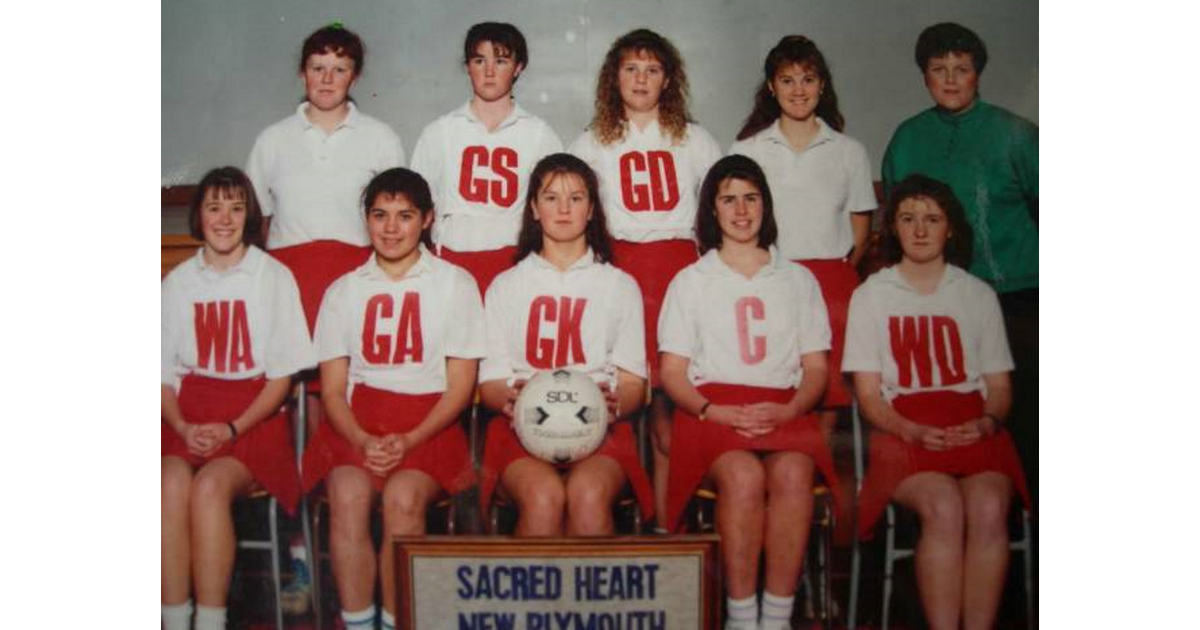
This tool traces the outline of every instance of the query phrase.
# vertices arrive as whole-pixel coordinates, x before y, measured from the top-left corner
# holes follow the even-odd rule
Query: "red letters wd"
[[[539,369],[549,369],[576,364],[586,363],[581,336],[581,323],[587,302],[587,298],[579,298],[539,296],[532,301],[527,325],[526,346],[527,360],[532,367]],[[557,322],[557,333],[555,337],[543,337],[541,331],[543,321],[549,323]]]
[[[393,318],[394,300],[390,294],[379,294],[370,298],[365,309],[362,339],[362,354],[366,363],[377,364],[398,364],[408,362],[423,362],[423,342],[420,315],[420,293],[409,292],[404,295],[393,343],[393,334],[376,334],[379,320]]]
[[[919,387],[930,387],[934,385],[932,366],[936,363],[942,387],[966,381],[966,375],[961,337],[955,320],[946,316],[891,316],[889,320],[889,333],[891,349],[899,371],[899,383],[901,387],[912,388],[914,365]]]
[[[518,166],[518,156],[515,150],[507,147],[498,147],[491,150],[483,146],[471,146],[465,148],[462,155],[460,170],[459,192],[463,199],[477,203],[487,204],[509,208],[516,201],[518,192],[518,177],[515,170]],[[489,169],[493,176],[500,179],[488,179],[477,177],[476,168]]]
[[[676,170],[672,154],[666,151],[632,151],[621,155],[619,162],[622,199],[626,207],[631,211],[672,211],[680,200]],[[633,181],[635,172],[640,174],[649,173],[649,185]]]
[[[214,369],[219,373],[234,372],[253,369],[254,367],[246,306],[243,300],[223,300],[204,303],[194,303],[194,325],[197,348],[198,366],[202,369]],[[209,367],[215,363],[215,368]]]

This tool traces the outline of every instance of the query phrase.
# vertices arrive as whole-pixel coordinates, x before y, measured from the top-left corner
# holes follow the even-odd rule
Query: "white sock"
[[[349,611],[343,610],[341,614],[347,630],[370,630],[374,627],[374,623],[376,615],[376,607],[373,605],[359,611]]]
[[[760,626],[761,630],[791,630],[790,620],[793,610],[794,596],[778,596],[764,591],[762,606],[762,622]]]
[[[290,543],[289,550],[291,558],[298,560],[306,564],[308,563],[307,549],[304,543],[303,537],[298,535],[293,538]]]
[[[385,609],[382,612],[382,626],[383,630],[395,630],[396,626],[395,620],[394,616]]]
[[[195,630],[224,630],[226,625],[226,607],[211,607],[202,605],[196,607],[195,624]]]
[[[726,604],[727,619],[724,626],[725,630],[756,630],[758,613],[757,599],[754,594],[744,599],[737,600],[727,597]]]
[[[193,601],[190,599],[184,603],[175,605],[161,605],[163,630],[189,630],[193,611]]]

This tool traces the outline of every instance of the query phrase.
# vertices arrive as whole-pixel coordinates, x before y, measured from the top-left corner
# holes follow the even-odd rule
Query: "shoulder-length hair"
[[[197,186],[189,205],[188,220],[190,235],[197,240],[204,241],[204,237],[200,215],[206,193],[211,190],[217,195],[233,198],[243,195],[246,205],[246,216],[242,239],[243,244],[264,247],[263,216],[253,185],[248,177],[241,169],[230,165],[209,170],[203,177]]]
[[[701,186],[699,203],[696,217],[695,230],[699,251],[702,255],[712,249],[720,249],[722,242],[722,233],[716,214],[716,200],[722,183],[730,179],[738,179],[754,185],[760,192],[762,197],[763,215],[757,245],[764,250],[775,244],[777,238],[778,230],[773,211],[773,200],[765,174],[757,163],[751,158],[741,155],[730,155],[719,160],[710,168]]]
[[[770,50],[763,64],[764,79],[756,92],[752,111],[747,118],[737,136],[738,141],[750,137],[774,123],[781,114],[781,109],[770,85],[778,71],[794,64],[813,69],[821,79],[823,86],[815,113],[832,128],[840,132],[844,130],[845,120],[840,111],[831,73],[824,57],[813,41],[801,35],[790,35],[782,38],[776,46]]]
[[[540,191],[555,178],[564,175],[576,175],[584,182],[592,209],[592,215],[584,232],[587,245],[592,249],[595,261],[601,263],[611,262],[613,258],[611,238],[607,229],[605,215],[600,197],[598,180],[592,169],[578,157],[567,153],[555,153],[541,159],[531,173],[525,203],[514,262],[520,262],[531,253],[543,251],[544,235],[540,223],[533,218],[534,203]]]
[[[677,144],[686,138],[687,125],[692,119],[688,107],[689,89],[684,62],[679,52],[671,42],[657,33],[648,29],[637,29],[618,38],[611,46],[602,65],[597,82],[594,117],[589,125],[601,145],[610,145],[623,140],[626,120],[624,106],[619,87],[619,72],[623,58],[630,54],[637,55],[644,52],[653,57],[663,66],[666,83],[658,103],[658,121],[662,130]]]
[[[365,219],[369,216],[380,195],[396,196],[401,194],[415,207],[420,211],[422,220],[434,211],[434,203],[429,186],[421,175],[407,168],[395,167],[384,171],[374,176],[364,189],[360,199]],[[429,249],[433,248],[431,237],[432,226],[422,231],[421,242]]]
[[[921,174],[912,174],[897,184],[892,190],[884,216],[884,228],[881,245],[882,253],[885,264],[892,265],[901,261],[903,252],[895,227],[896,216],[902,203],[908,199],[923,198],[936,203],[945,213],[949,226],[950,233],[943,250],[943,256],[946,262],[964,268],[970,267],[972,255],[973,232],[963,207],[951,188],[945,183]]]

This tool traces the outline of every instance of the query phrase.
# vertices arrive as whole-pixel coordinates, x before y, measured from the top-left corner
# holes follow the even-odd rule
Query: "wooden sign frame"
[[[631,557],[649,560],[657,557],[675,561],[692,555],[697,561],[699,591],[696,595],[697,617],[700,621],[697,630],[714,630],[720,627],[720,605],[723,594],[721,580],[718,536],[709,535],[656,536],[632,536],[589,538],[516,538],[507,536],[402,536],[393,538],[393,546],[397,603],[397,627],[412,630],[432,630],[417,627],[415,594],[417,583],[423,576],[414,576],[416,566],[421,560],[430,558],[447,559],[459,558],[472,562],[499,561],[508,558],[543,558],[553,560]],[[448,607],[447,614],[453,614],[453,609]]]

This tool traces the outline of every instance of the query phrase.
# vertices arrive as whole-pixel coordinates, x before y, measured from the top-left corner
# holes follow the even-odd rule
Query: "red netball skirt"
[[[509,246],[494,250],[467,252],[457,252],[444,247],[438,248],[438,256],[444,260],[466,269],[476,280],[481,296],[485,295],[488,288],[498,274],[514,266],[514,258],[517,250],[515,246]]]
[[[966,477],[983,472],[994,471],[1002,473],[1012,480],[1017,491],[1028,507],[1030,503],[1028,490],[1017,452],[1009,434],[1003,430],[974,444],[943,451],[934,451],[912,444],[891,433],[875,431],[870,435],[869,464],[858,500],[858,525],[860,538],[869,538],[876,521],[890,501],[897,486],[907,477],[920,472],[940,472],[956,477]],[[891,404],[904,417],[920,424],[937,427],[953,426],[984,415],[984,399],[978,391],[967,394],[948,391],[937,391],[896,397]]]
[[[162,456],[179,456],[196,468],[217,457],[231,456],[247,466],[257,483],[269,492],[289,514],[294,512],[300,496],[300,487],[292,443],[292,430],[283,411],[261,421],[248,431],[238,435],[232,446],[228,444],[207,459],[189,453],[185,440],[164,422],[161,437]],[[189,374],[183,380],[179,390],[178,401],[184,418],[190,423],[207,424],[232,422],[251,404],[267,383],[266,379],[223,380]]]
[[[659,358],[657,336],[658,321],[664,297],[670,282],[679,271],[697,260],[698,256],[695,243],[690,240],[675,239],[640,243],[617,240],[613,242],[614,265],[632,275],[639,285],[643,302],[646,352],[651,387],[659,387]]]
[[[314,330],[319,308],[327,287],[343,275],[364,264],[369,258],[372,251],[370,247],[358,246],[331,240],[322,240],[271,250],[272,256],[290,269],[298,285],[302,304],[311,335]]]
[[[670,457],[665,523],[668,529],[681,532],[683,510],[715,460],[727,451],[740,450],[756,452],[795,451],[811,457],[833,491],[831,495],[837,500],[838,481],[829,449],[813,414],[806,414],[776,428],[772,433],[756,438],[746,438],[728,426],[705,421],[676,407],[673,418],[671,443],[679,447],[673,447]],[[786,403],[795,395],[795,389],[780,389],[709,383],[698,387],[699,392],[713,404],[746,404],[762,402]]]
[[[852,265],[844,259],[813,259],[795,261],[806,267],[815,277],[819,285],[827,310],[831,332],[831,345],[828,386],[820,404],[821,408],[849,407],[853,398],[841,369],[849,304],[852,294],[860,282],[859,276]]]
[[[411,431],[421,423],[441,397],[439,393],[420,395],[399,394],[358,384],[354,387],[350,405],[360,427],[374,436]],[[475,479],[469,456],[467,439],[461,427],[455,422],[430,439],[407,452],[393,471],[415,469],[427,473],[449,494],[460,492],[474,483]],[[362,452],[334,430],[330,423],[322,422],[304,452],[302,483],[305,492],[311,491],[333,468],[340,466],[363,466],[364,456]],[[386,478],[370,474],[375,490],[382,490]]]
[[[488,512],[492,495],[503,472],[512,462],[525,457],[532,457],[520,443],[506,416],[496,415],[489,421],[481,470],[480,500],[484,513]],[[638,458],[635,438],[630,422],[611,423],[607,436],[594,455],[604,455],[612,458],[621,466],[637,498],[643,516],[646,520],[653,516],[653,493],[649,479]]]

